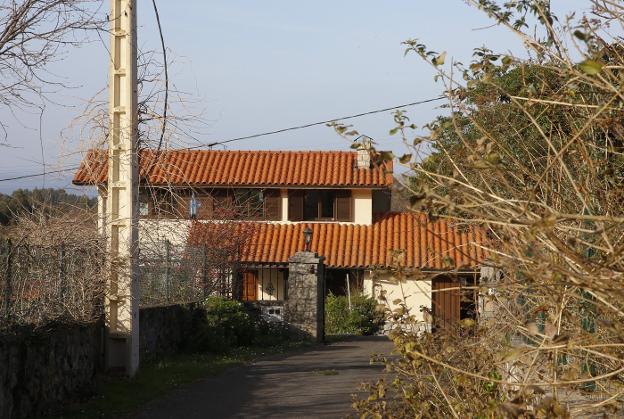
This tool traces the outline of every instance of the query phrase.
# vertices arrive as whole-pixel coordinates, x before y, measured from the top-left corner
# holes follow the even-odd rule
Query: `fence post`
[[[4,290],[5,320],[8,325],[11,316],[12,290],[12,254],[13,252],[11,240],[7,239],[3,248],[4,257],[6,265],[5,268],[5,283]]]
[[[165,263],[166,261],[165,270],[165,293],[166,301],[169,302],[170,300],[170,261],[171,257],[170,252],[171,252],[170,247],[170,241],[167,239],[165,239]]]
[[[202,248],[203,259],[202,266],[202,276],[203,294],[204,300],[207,296],[208,290],[208,279],[207,264],[208,266],[207,259],[207,247],[205,243]]]

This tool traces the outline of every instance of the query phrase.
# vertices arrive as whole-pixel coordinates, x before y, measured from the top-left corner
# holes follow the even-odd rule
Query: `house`
[[[485,239],[481,230],[472,226],[455,225],[442,219],[430,220],[424,214],[392,212],[390,206],[393,178],[391,162],[378,165],[372,162],[369,150],[362,149],[352,152],[328,151],[254,151],[170,150],[158,153],[143,150],[140,155],[141,186],[139,195],[140,237],[166,236],[172,243],[194,245],[202,243],[202,236],[223,224],[223,220],[235,219],[238,226],[245,227],[245,238],[239,257],[242,288],[240,299],[263,302],[277,306],[287,298],[288,258],[304,248],[304,229],[308,227],[312,230],[311,250],[325,257],[326,290],[339,294],[356,289],[376,297],[383,289],[391,305],[396,306],[395,300],[402,298],[419,318],[423,319],[423,307],[428,308],[439,322],[454,322],[475,312],[470,298],[462,298],[461,286],[474,284],[478,278],[478,264],[485,256],[481,245]],[[98,187],[99,209],[103,226],[106,204],[107,156],[105,151],[92,151],[82,163],[72,182],[77,185],[94,185]],[[423,273],[439,274],[432,280],[423,278]]]

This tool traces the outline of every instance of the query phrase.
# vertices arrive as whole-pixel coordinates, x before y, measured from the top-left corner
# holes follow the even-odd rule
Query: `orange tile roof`
[[[369,169],[359,169],[355,168],[356,152],[324,151],[232,151],[210,150],[173,150],[162,152],[157,156],[154,151],[145,150],[140,153],[141,178],[154,185],[225,186],[297,186],[340,187],[345,186],[378,188],[391,186],[393,181],[391,163]],[[98,184],[107,182],[108,165],[107,152],[103,150],[93,150],[88,153],[74,177],[73,183],[79,185]]]
[[[333,268],[358,268],[389,267],[394,265],[393,253],[402,253],[402,263],[406,268],[417,269],[444,270],[453,268],[466,269],[474,268],[485,259],[485,252],[482,247],[485,240],[485,234],[481,229],[473,226],[454,226],[451,222],[443,220],[431,221],[423,214],[401,213],[391,213],[370,225],[327,223],[299,223],[295,224],[253,223],[249,239],[242,251],[241,262],[253,264],[286,264],[291,256],[304,249],[303,229],[310,227],[313,231],[311,250],[325,257],[326,266]],[[209,230],[213,224],[197,222],[191,229],[189,236],[189,245],[200,245],[206,236],[210,237]]]

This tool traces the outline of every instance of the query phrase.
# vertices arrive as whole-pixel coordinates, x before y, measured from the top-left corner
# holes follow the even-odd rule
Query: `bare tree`
[[[106,262],[105,243],[96,233],[95,213],[77,208],[71,210],[65,209],[51,212],[42,210],[19,216],[13,225],[5,228],[8,240],[0,239],[0,330],[19,325],[41,327],[53,322],[88,323],[101,318],[105,279],[109,274],[109,266]]]
[[[12,112],[16,108],[41,107],[48,94],[56,88],[67,87],[64,83],[50,73],[47,68],[51,63],[62,59],[67,47],[79,45],[87,40],[87,31],[102,31],[107,23],[100,10],[102,4],[100,0],[11,0],[0,3],[0,103]]]

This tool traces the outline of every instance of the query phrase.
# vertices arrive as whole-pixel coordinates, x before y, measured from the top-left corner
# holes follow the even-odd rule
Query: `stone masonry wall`
[[[199,324],[205,317],[205,311],[199,304],[191,303],[181,305],[159,306],[140,309],[139,321],[140,325],[140,346],[141,362],[180,352],[188,346]]]
[[[323,258],[314,253],[308,252],[298,252],[289,261],[288,296],[285,308],[284,319],[295,332],[307,338],[312,338],[321,343],[324,339],[324,271]]]
[[[38,417],[59,411],[69,402],[83,399],[96,393],[96,373],[103,367],[103,327],[101,323],[84,325],[53,325],[33,331],[32,328],[22,327],[0,335],[0,419],[16,419]],[[204,316],[203,308],[195,304],[144,308],[140,310],[140,340],[141,362],[179,352],[187,346],[195,329]]]
[[[84,398],[95,393],[96,389],[95,374],[101,362],[102,325],[98,323],[85,325],[54,325],[34,331],[30,328],[22,327],[0,335],[0,419],[11,419],[39,417],[49,412],[57,411],[67,402]]]

